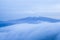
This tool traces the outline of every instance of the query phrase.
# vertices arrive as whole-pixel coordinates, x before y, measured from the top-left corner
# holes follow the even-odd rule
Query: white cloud
[[[23,24],[15,24],[15,25],[7,26],[3,28],[0,28],[1,30],[0,31],[2,31],[0,32],[0,40],[17,40],[18,39],[20,40],[20,39],[23,39],[26,40],[26,37],[27,39],[36,39],[37,37],[39,37],[39,39],[47,39],[45,38],[47,36],[51,38],[52,35],[52,39],[55,35],[56,37],[59,36],[58,34],[60,34],[60,23],[47,23],[47,22],[43,22],[38,24],[25,24],[23,23]],[[56,34],[58,35],[56,36]],[[57,37],[60,38],[60,37]],[[28,34],[28,35],[27,35]],[[54,36],[53,35],[54,35]]]

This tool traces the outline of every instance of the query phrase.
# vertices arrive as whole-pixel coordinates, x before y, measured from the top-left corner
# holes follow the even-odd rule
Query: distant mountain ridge
[[[60,20],[51,18],[45,17],[26,17],[28,18],[19,19],[27,22],[32,21],[36,21],[34,22],[39,21],[44,21],[53,23],[56,22],[60,22]]]
[[[25,18],[19,19],[7,21],[0,21],[0,27],[2,27],[12,25],[20,23],[27,23],[34,24],[41,23],[43,21],[44,22],[48,22],[53,23],[60,22],[60,20],[51,18],[45,17],[27,17]]]

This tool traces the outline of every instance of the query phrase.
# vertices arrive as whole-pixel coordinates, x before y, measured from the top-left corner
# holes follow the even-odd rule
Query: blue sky
[[[1,4],[0,9],[0,19],[3,20],[17,19],[29,16],[42,16],[49,17],[53,18],[60,19],[60,0],[0,0],[0,6]]]

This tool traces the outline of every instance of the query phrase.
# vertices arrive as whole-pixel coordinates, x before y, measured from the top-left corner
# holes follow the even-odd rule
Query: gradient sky
[[[0,20],[6,20],[17,19],[29,16],[40,16],[49,17],[53,18],[60,19],[60,0],[0,0]]]

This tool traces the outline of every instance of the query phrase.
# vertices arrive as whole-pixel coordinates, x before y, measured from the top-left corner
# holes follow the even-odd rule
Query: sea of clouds
[[[60,22],[54,23],[43,22],[41,23],[35,24],[31,24],[25,23],[12,25],[1,28],[0,29],[0,40],[60,40]]]

